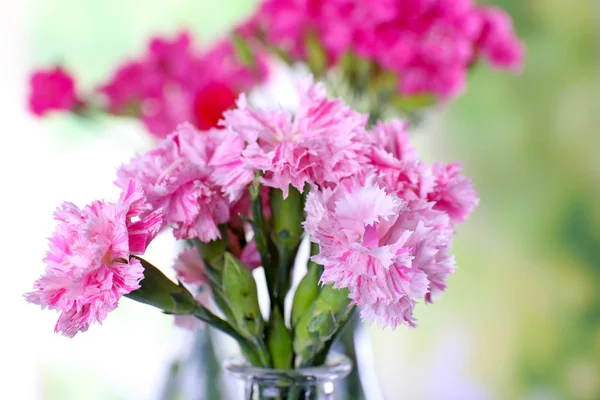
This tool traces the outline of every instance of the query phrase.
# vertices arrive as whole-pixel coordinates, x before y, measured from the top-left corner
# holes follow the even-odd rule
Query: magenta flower
[[[46,264],[46,273],[34,283],[34,291],[24,295],[28,301],[61,312],[55,330],[71,338],[79,331],[85,332],[92,323],[103,321],[108,313],[116,308],[120,297],[139,288],[139,283],[143,278],[143,268],[136,258],[129,259],[132,254],[141,254],[163,225],[160,211],[150,213],[140,218],[147,210],[143,192],[140,186],[129,181],[118,203],[96,201],[81,210],[71,203],[65,203],[55,211],[55,219],[59,222],[50,240],[50,248],[44,260]]]
[[[333,190],[310,191],[306,206],[307,218],[304,226],[312,240],[320,245],[320,253],[312,259],[325,267],[321,280],[325,284],[334,284],[334,288],[348,288],[353,302],[362,308],[361,315],[363,319],[377,321],[380,326],[394,328],[400,324],[414,326],[413,308],[419,298],[429,299],[445,288],[445,277],[454,271],[453,259],[448,254],[453,228],[446,213],[432,209],[433,204],[420,200],[404,201],[379,182],[373,174],[362,181],[355,178],[344,181]]]
[[[191,125],[186,123],[179,126],[175,132],[161,142],[159,146],[140,156],[135,157],[119,169],[116,184],[122,187],[130,180],[135,180],[144,189],[149,203],[154,210],[163,209],[165,222],[173,228],[175,237],[185,239],[198,238],[202,241],[207,242],[221,237],[218,225],[227,222],[230,216],[229,203],[221,193],[221,189],[214,180],[213,168],[208,165],[222,134],[220,131],[214,130],[201,134]]]
[[[204,52],[199,52],[193,48],[190,36],[185,32],[180,34],[172,40],[157,38],[151,40],[145,54],[141,57],[127,62],[118,68],[110,80],[98,89],[105,97],[107,110],[113,114],[139,117],[154,135],[164,137],[171,133],[179,124],[188,121],[203,130],[215,127],[221,118],[224,111],[235,106],[235,100],[241,92],[251,88],[264,80],[268,72],[266,65],[264,52],[258,51],[254,55],[256,64],[254,69],[242,64],[236,57],[235,49],[229,40],[223,40]]]
[[[75,90],[75,83],[73,77],[60,67],[56,67],[49,70],[40,70],[31,75],[30,80],[30,85],[29,110],[40,117],[53,110],[73,111],[79,104]]]
[[[262,265],[262,261],[259,253],[257,249],[255,240],[253,239],[247,243],[242,250],[239,258],[250,270],[254,270]]]
[[[279,48],[295,61],[307,61],[311,52],[311,41],[317,40],[324,50],[327,66],[335,66],[342,56],[349,53],[372,62],[381,68],[394,73],[398,76],[398,90],[402,95],[432,94],[442,99],[451,99],[462,93],[466,85],[466,75],[471,64],[481,55],[498,68],[518,69],[522,61],[524,46],[515,36],[509,16],[494,8],[476,6],[471,0],[331,0],[325,1],[303,0],[266,0],[240,31],[244,36],[259,36],[270,45]]]
[[[364,130],[367,116],[355,112],[338,99],[328,99],[325,91],[320,84],[313,84],[312,80],[306,80],[297,85],[301,103],[295,114],[280,110],[271,111],[255,110],[249,107],[243,94],[238,102],[238,108],[225,113],[224,126],[241,139],[227,139],[232,143],[227,161],[220,164],[216,170],[217,175],[216,179],[223,184],[224,190],[233,198],[238,198],[242,189],[250,183],[255,171],[262,171],[263,175],[260,181],[267,186],[281,189],[286,197],[290,184],[302,192],[306,183],[313,185],[324,186],[336,184],[341,179],[360,171],[365,149]]]
[[[517,38],[514,32],[510,16],[502,10],[498,8],[481,8],[480,15],[483,24],[477,45],[481,53],[492,66],[499,68],[505,68],[515,70],[521,70],[525,51],[523,43]]]

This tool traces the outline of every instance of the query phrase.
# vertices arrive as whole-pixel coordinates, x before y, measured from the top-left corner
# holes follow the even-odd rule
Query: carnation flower
[[[435,204],[434,208],[441,210],[447,213],[453,221],[458,222],[464,221],[477,205],[479,200],[469,178],[460,175],[461,169],[460,163],[457,162],[449,165],[438,163],[433,164],[432,169],[433,176],[435,181],[431,192],[427,194],[427,199]]]
[[[34,73],[30,78],[30,88],[29,105],[30,111],[39,116],[43,116],[50,111],[55,110],[66,110],[64,111],[74,110],[79,104],[75,90],[75,83],[73,77],[60,67],[56,67],[49,70],[41,70]]]
[[[434,203],[434,208],[448,214],[453,222],[457,223],[464,221],[477,205],[479,200],[470,179],[461,175],[461,164],[457,162],[448,165],[441,163],[434,163],[431,167],[416,158],[415,149],[410,145],[406,125],[397,120],[389,122],[379,122],[371,131],[373,140],[370,155],[370,162],[379,176],[381,181],[395,194],[406,200],[422,199]]]
[[[319,244],[321,252],[312,259],[325,267],[320,280],[326,284],[333,284],[335,288],[348,288],[353,303],[362,306],[361,315],[365,320],[376,320],[380,326],[394,328],[400,324],[414,326],[413,308],[419,298],[428,300],[445,288],[445,277],[454,270],[453,258],[448,255],[453,228],[446,213],[432,209],[433,204],[422,200],[403,200],[388,189],[372,174],[363,180],[352,178],[344,181],[334,189],[326,189],[309,193],[306,205],[307,218],[304,226],[313,241]]]
[[[239,93],[256,85],[265,79],[268,72],[265,60],[264,52],[258,51],[254,54],[255,66],[251,68],[241,63],[237,58],[234,47],[229,40],[220,41],[202,54],[193,49],[190,36],[185,31],[171,40],[160,38],[153,38],[149,44],[146,53],[140,58],[128,61],[118,68],[110,80],[98,89],[104,96],[107,102],[106,107],[111,113],[139,117],[154,135],[164,137],[171,133],[179,124],[188,121],[203,130],[215,127],[226,109],[232,108]]]
[[[178,279],[185,283],[199,286],[207,284],[207,275],[206,268],[197,248],[193,247],[188,247],[179,254],[175,262],[173,267],[177,275]]]
[[[502,11],[488,7],[479,7],[470,0],[331,0],[321,2],[310,0],[266,0],[239,32],[246,36],[256,36],[282,51],[294,61],[312,61],[316,51],[315,42],[322,48],[326,66],[335,66],[344,54],[351,54],[371,62],[381,69],[395,73],[398,78],[398,91],[405,96],[431,94],[445,100],[451,99],[462,93],[466,84],[466,75],[471,64],[481,55],[497,68],[517,69],[523,59],[523,46],[516,37],[509,17]]]
[[[499,68],[506,68],[514,70],[519,70],[522,66],[525,51],[523,43],[517,38],[514,32],[510,16],[501,9],[492,7],[482,8],[479,14],[482,20],[482,28],[477,45],[483,55],[492,66]]]
[[[211,304],[212,294],[208,282],[207,274],[205,264],[201,257],[198,249],[194,247],[189,247],[182,251],[175,261],[174,266],[178,279],[192,287],[196,293],[195,299],[204,307],[209,308]],[[174,318],[176,325],[185,329],[194,330],[204,325],[200,320],[190,315],[175,315]]]
[[[394,193],[404,199],[412,199],[425,198],[433,187],[433,178],[430,168],[423,162],[416,157],[416,150],[409,142],[409,137],[407,129],[407,124],[398,120],[393,120],[389,122],[378,122],[371,131],[373,140],[369,158],[371,164],[389,189],[392,189]]]
[[[143,278],[143,268],[138,260],[129,256],[133,254],[142,254],[149,243],[159,231],[162,224],[160,211],[148,213],[142,188],[134,182],[129,182],[117,204],[101,201],[95,201],[82,210],[71,203],[65,203],[55,211],[54,217],[59,222],[50,240],[50,248],[44,260],[46,264],[46,273],[34,283],[34,291],[24,295],[28,301],[61,312],[55,330],[71,338],[79,331],[85,332],[93,322],[102,322],[108,313],[116,308],[120,297],[139,288],[139,283]]]
[[[119,169],[116,184],[122,186],[130,180],[134,180],[143,187],[149,202],[153,209],[163,209],[165,222],[173,228],[175,237],[182,239],[198,238],[202,241],[207,242],[221,237],[218,225],[227,222],[230,216],[229,203],[221,193],[221,189],[213,179],[213,168],[209,166],[209,161],[219,140],[221,132],[214,130],[201,135],[191,124],[186,123],[179,126],[175,132],[161,142],[159,146],[140,156],[134,157],[130,162]]]
[[[312,79],[299,82],[298,89],[300,104],[295,114],[281,110],[269,111],[252,109],[246,102],[246,98],[242,95],[238,101],[238,108],[225,113],[223,125],[241,139],[228,138],[232,145],[228,163],[220,163],[216,171],[218,181],[223,184],[224,190],[233,198],[239,198],[241,189],[251,182],[256,171],[262,171],[261,182],[267,186],[281,189],[286,197],[290,184],[302,192],[306,183],[321,186],[325,186],[336,183],[341,179],[358,172],[364,159],[364,127],[366,123],[366,116],[355,112],[338,99],[328,99],[324,88],[319,84],[313,84]]]

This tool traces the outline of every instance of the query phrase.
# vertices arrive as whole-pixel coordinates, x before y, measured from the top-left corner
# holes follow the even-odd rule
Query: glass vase
[[[282,370],[259,368],[251,366],[242,358],[238,357],[226,360],[224,366],[226,371],[234,377],[238,384],[238,394],[234,400],[339,400],[347,398],[344,393],[336,392],[336,382],[346,377],[352,371],[352,362],[345,356],[334,352],[327,359],[325,364],[321,366],[289,370]]]

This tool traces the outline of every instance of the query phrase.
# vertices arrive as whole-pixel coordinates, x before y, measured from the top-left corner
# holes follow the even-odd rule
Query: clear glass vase
[[[352,363],[346,356],[335,353],[329,356],[325,364],[321,366],[289,370],[282,370],[259,368],[251,366],[241,357],[233,358],[225,361],[225,370],[235,378],[239,384],[237,400],[340,400],[346,398],[342,393],[336,391],[336,382],[346,377],[352,371]]]

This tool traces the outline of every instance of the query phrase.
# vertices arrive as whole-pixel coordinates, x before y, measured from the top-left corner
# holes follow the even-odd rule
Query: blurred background
[[[470,77],[468,91],[451,106],[431,116],[415,134],[415,141],[426,161],[462,161],[466,174],[472,176],[481,198],[479,209],[460,229],[454,245],[459,268],[449,281],[449,289],[434,306],[417,306],[418,329],[378,330],[375,326],[369,330],[378,377],[385,399],[600,399],[600,156],[600,0],[493,0],[513,16],[516,29],[528,47],[524,73],[517,77],[478,66]],[[40,120],[29,115],[26,109],[28,75],[32,69],[60,62],[89,88],[106,76],[122,58],[140,54],[152,34],[172,35],[185,27],[194,33],[196,44],[209,43],[253,10],[254,0],[195,1],[191,0],[32,0],[2,4],[0,100],[4,140],[0,148],[2,179],[0,244],[4,284],[0,294],[2,318],[0,337],[0,399],[157,399],[171,361],[186,350],[187,334],[173,327],[172,319],[147,307],[125,300],[103,325],[71,340],[52,334],[56,315],[25,303],[22,297],[42,271],[47,238],[53,229],[52,210],[66,199],[81,205],[99,197],[114,200],[118,194],[112,183],[116,167],[136,152],[150,147],[152,141],[138,122],[106,118],[92,121],[61,114]],[[160,246],[151,246],[148,256],[157,265],[169,266],[177,253],[170,237],[159,237]]]

